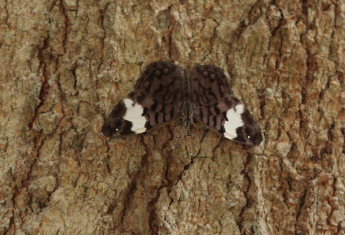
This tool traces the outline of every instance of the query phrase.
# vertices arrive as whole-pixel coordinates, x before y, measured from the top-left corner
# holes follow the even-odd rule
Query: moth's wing
[[[147,120],[147,128],[149,129],[160,125],[178,117],[180,117],[182,108],[183,80],[184,72],[182,68],[177,65],[172,61],[158,61],[149,65],[135,85],[135,91],[130,93],[129,96],[130,97],[137,102],[143,105],[144,109],[144,114]]]
[[[254,120],[252,116],[243,103],[239,99],[235,97],[230,84],[225,75],[223,70],[213,65],[196,65],[190,72],[189,76],[191,87],[191,100],[194,119],[208,126],[212,130],[222,134],[224,137],[246,145],[252,146],[260,144],[262,140],[261,130]]]
[[[180,116],[182,105],[182,82],[183,70],[171,61],[161,61],[152,63],[148,66],[137,81],[133,91],[124,99],[118,104],[114,108],[105,122],[102,128],[102,133],[106,136],[110,137],[121,136],[131,134],[139,134],[165,123],[175,118]]]

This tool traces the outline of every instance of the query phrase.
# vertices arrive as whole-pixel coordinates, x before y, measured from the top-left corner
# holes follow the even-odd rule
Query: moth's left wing
[[[130,134],[139,134],[165,123],[175,118],[180,116],[182,105],[182,82],[183,70],[171,61],[159,61],[150,64],[145,70],[137,81],[133,91],[129,93],[127,97],[114,107],[112,111],[106,120],[102,128],[102,133],[106,136],[111,137],[122,136]]]
[[[212,65],[197,65],[190,71],[189,76],[191,87],[191,100],[194,119],[208,126],[212,130],[222,134],[225,138],[250,146],[252,146],[260,144],[262,140],[261,130],[243,103],[239,99],[234,96],[231,86],[226,77],[222,69]]]

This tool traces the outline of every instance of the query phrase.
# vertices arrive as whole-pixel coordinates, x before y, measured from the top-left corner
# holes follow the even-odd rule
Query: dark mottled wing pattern
[[[173,119],[183,116],[189,129],[191,121],[198,121],[227,138],[246,145],[251,146],[260,144],[262,140],[262,135],[260,129],[247,109],[240,100],[236,98],[226,77],[222,69],[212,65],[197,65],[186,73],[182,68],[170,61],[161,61],[152,63],[148,66],[138,80],[132,92],[118,104],[114,108],[105,122],[102,128],[102,133],[106,136],[113,137],[126,135],[134,133],[139,134],[165,123]]]
[[[245,106],[239,99],[235,97],[230,85],[222,69],[212,65],[197,65],[189,72],[189,79],[191,86],[191,96],[190,100],[194,119],[204,124],[214,131],[215,131],[225,136],[224,137],[249,146],[257,145],[262,141],[262,137],[260,129]]]
[[[170,61],[159,61],[151,64],[147,67],[136,83],[133,91],[126,98],[116,105],[105,122],[102,128],[102,133],[106,136],[120,136],[134,133],[137,134],[142,133],[150,129],[158,126],[175,118],[180,117],[182,106],[182,85],[183,69]]]

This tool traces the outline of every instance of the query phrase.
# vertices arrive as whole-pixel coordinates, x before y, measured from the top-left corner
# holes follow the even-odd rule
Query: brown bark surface
[[[345,74],[345,0],[339,0],[263,0],[191,1],[77,0],[2,0],[0,6],[0,234],[240,234],[345,234]],[[144,135],[109,140],[100,135],[100,127],[111,108],[131,90],[140,73],[148,63],[161,59],[172,59],[184,66],[212,63],[223,68],[232,82],[234,91],[245,103],[264,131],[265,139],[259,147],[249,149],[225,139],[199,126],[193,127],[191,145],[184,137],[171,148],[174,136],[178,136],[178,124],[173,124]]]

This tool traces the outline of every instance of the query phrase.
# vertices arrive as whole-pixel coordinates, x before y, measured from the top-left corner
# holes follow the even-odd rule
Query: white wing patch
[[[123,101],[126,107],[126,112],[124,116],[124,119],[132,123],[131,131],[135,132],[137,134],[145,132],[146,130],[145,123],[146,125],[146,119],[143,115],[144,110],[142,106],[142,105],[139,104],[134,102],[133,100],[127,98],[123,100]]]
[[[239,127],[243,126],[244,123],[243,123],[241,115],[244,111],[244,105],[242,104],[238,104],[233,108],[229,109],[226,114],[228,121],[225,121],[224,126],[225,131],[224,133],[224,137],[233,140],[231,139],[235,139],[237,136],[236,129]]]

